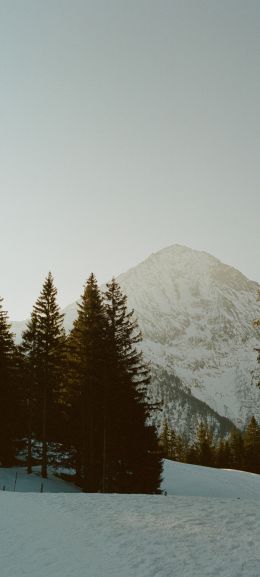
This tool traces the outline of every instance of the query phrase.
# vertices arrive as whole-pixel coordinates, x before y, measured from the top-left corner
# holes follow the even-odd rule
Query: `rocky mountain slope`
[[[172,373],[177,375],[195,397],[206,403],[218,413],[231,419],[238,425],[243,424],[250,413],[260,417],[260,392],[252,382],[252,373],[256,366],[256,354],[254,350],[259,334],[251,322],[259,315],[259,304],[256,299],[259,284],[249,280],[237,270],[222,263],[214,257],[204,252],[195,251],[182,246],[174,245],[152,255],[142,263],[119,277],[119,282],[128,295],[129,305],[135,309],[144,337],[143,347],[146,355],[159,372],[166,369],[170,382]]]
[[[253,348],[257,346],[259,332],[251,323],[259,314],[259,304],[256,299],[258,284],[249,280],[237,270],[221,262],[213,256],[178,245],[173,245],[152,255],[143,262],[117,278],[122,288],[128,296],[129,307],[134,308],[143,334],[142,346],[146,359],[151,361],[153,373],[152,397],[163,402],[159,420],[166,416],[176,428],[188,434],[193,431],[199,418],[205,417],[223,431],[230,429],[230,420],[239,426],[243,426],[247,418],[253,414],[260,419],[260,392],[253,382],[253,372],[256,367],[256,354]],[[76,314],[76,305],[72,304],[64,310],[66,329],[70,328]],[[21,330],[21,324],[16,330]]]

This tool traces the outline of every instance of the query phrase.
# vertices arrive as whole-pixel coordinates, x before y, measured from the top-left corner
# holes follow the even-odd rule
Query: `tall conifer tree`
[[[26,424],[26,435],[28,440],[27,445],[27,471],[29,475],[32,471],[32,441],[33,429],[39,433],[39,427],[38,423],[41,419],[41,407],[39,391],[39,375],[37,379],[38,359],[38,345],[37,322],[37,317],[34,311],[33,311],[30,319],[27,324],[27,327],[22,335],[22,343],[20,347],[21,352],[23,355],[23,364],[22,368],[23,372],[22,378],[23,376],[24,409]]]
[[[45,281],[41,292],[33,308],[31,318],[23,335],[23,339],[22,346],[27,356],[27,361],[30,365],[30,375],[31,383],[30,402],[33,402],[33,396],[36,400],[36,405],[40,403],[41,419],[42,458],[41,473],[42,477],[47,477],[47,450],[48,430],[51,425],[51,415],[56,400],[57,403],[62,377],[62,366],[64,358],[65,344],[65,334],[63,326],[63,320],[64,316],[60,311],[59,307],[56,301],[57,293],[52,274],[50,272]]]
[[[14,338],[11,330],[11,326],[8,320],[7,312],[3,310],[2,300],[4,299],[0,298],[0,461],[2,465],[8,466],[12,464],[14,456],[14,441],[16,425],[16,407],[15,384],[16,379],[15,362],[15,349]]]
[[[105,295],[108,326],[108,339],[109,361],[108,365],[105,408],[106,438],[104,481],[105,490],[124,492],[139,492],[150,493],[159,490],[161,469],[161,460],[158,449],[158,443],[154,427],[148,423],[150,412],[148,393],[148,386],[150,382],[150,373],[149,368],[143,359],[142,353],[136,346],[141,340],[141,334],[134,316],[134,311],[127,311],[127,297],[122,292],[117,282],[113,279],[108,285]]]
[[[214,452],[213,434],[212,433],[207,422],[200,422],[197,428],[196,435],[195,445],[198,464],[205,466],[213,466],[215,457]]]
[[[244,442],[243,437],[241,433],[238,429],[234,429],[231,433],[229,438],[230,454],[230,466],[235,469],[243,469],[244,463]]]
[[[252,416],[249,422],[245,431],[244,438],[244,444],[245,458],[246,470],[256,473],[260,473],[260,428],[254,416]]]
[[[106,324],[105,313],[101,294],[95,277],[92,273],[87,282],[78,307],[78,316],[74,323],[69,339],[69,351],[70,365],[74,376],[71,380],[71,412],[74,417],[72,432],[72,439],[76,447],[77,454],[76,459],[77,473],[84,490],[88,492],[102,491],[103,466],[104,424],[104,400],[106,376],[105,364],[106,354]]]

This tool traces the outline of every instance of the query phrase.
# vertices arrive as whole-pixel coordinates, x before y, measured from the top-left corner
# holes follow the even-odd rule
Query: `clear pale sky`
[[[151,253],[175,242],[208,252],[240,270],[253,280],[260,280],[260,193],[260,1],[253,0],[0,0],[0,176],[1,216],[0,239],[1,261],[0,294],[13,321],[28,317],[49,269],[53,272],[59,292],[59,303],[64,306],[76,300],[82,292],[82,287],[91,270],[103,282],[137,264]]]

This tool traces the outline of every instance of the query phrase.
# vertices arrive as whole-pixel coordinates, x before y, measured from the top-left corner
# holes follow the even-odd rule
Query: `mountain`
[[[159,422],[166,416],[174,427],[189,435],[200,418],[206,418],[223,433],[231,428],[230,420],[238,426],[243,426],[247,418],[253,414],[260,420],[260,392],[252,381],[252,372],[256,367],[257,330],[252,323],[253,319],[259,316],[259,306],[256,299],[259,284],[248,279],[237,270],[221,262],[209,254],[178,245],[173,245],[153,254],[140,264],[121,275],[117,279],[128,298],[129,307],[134,308],[143,334],[142,348],[147,360],[151,361],[153,380],[152,394],[154,399],[162,401],[162,410],[159,417]],[[65,326],[69,330],[76,315],[76,303],[65,308]]]
[[[204,252],[195,251],[175,244],[154,254],[140,264],[118,278],[123,289],[128,295],[129,305],[135,309],[144,337],[143,350],[158,372],[167,371],[170,381],[172,373],[177,375],[193,396],[204,402],[221,415],[229,418],[238,425],[243,424],[248,416],[254,414],[260,418],[260,392],[252,383],[252,372],[256,366],[256,355],[254,348],[257,342],[257,332],[251,321],[259,315],[259,305],[256,300],[259,284],[249,280],[237,270],[224,264],[214,257]]]

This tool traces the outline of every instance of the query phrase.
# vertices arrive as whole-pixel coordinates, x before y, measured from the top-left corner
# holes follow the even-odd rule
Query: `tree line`
[[[2,466],[11,466],[15,461],[18,451],[24,451],[28,472],[32,472],[36,451],[40,449],[41,476],[47,478],[49,461],[58,449],[66,460],[66,465],[76,470],[76,482],[87,492],[120,492],[153,493],[159,491],[161,478],[162,462],[156,431],[149,416],[156,408],[149,400],[150,372],[138,345],[142,338],[133,311],[127,310],[127,299],[114,279],[108,284],[105,293],[101,292],[92,273],[88,279],[79,303],[77,317],[69,334],[65,334],[63,322],[64,318],[57,303],[57,290],[50,272],[43,285],[42,290],[34,306],[19,346],[15,345],[7,313],[0,300],[0,461]]]
[[[149,401],[150,371],[138,346],[141,336],[133,311],[127,310],[127,299],[114,278],[107,286],[106,291],[102,294],[92,273],[88,279],[78,305],[78,313],[71,332],[66,336],[63,323],[64,317],[57,303],[57,291],[50,272],[34,305],[20,345],[16,347],[7,314],[0,297],[0,464],[5,467],[14,464],[18,455],[23,453],[29,474],[34,463],[40,463],[42,478],[48,475],[48,462],[57,462],[76,471],[75,480],[85,491],[159,492],[162,467],[162,457],[201,465],[242,469],[260,473],[260,428],[253,416],[243,433],[235,429],[228,438],[216,439],[207,422],[200,422],[193,443],[187,442],[164,421],[159,440],[150,415],[159,408]]]
[[[177,434],[168,424],[167,420],[164,421],[161,433],[159,439],[159,444],[164,458],[205,466],[244,470],[260,474],[260,426],[253,415],[249,421],[243,432],[235,428],[227,437],[219,439],[215,436],[212,430],[206,422],[199,422],[194,441],[189,442],[183,437]]]

